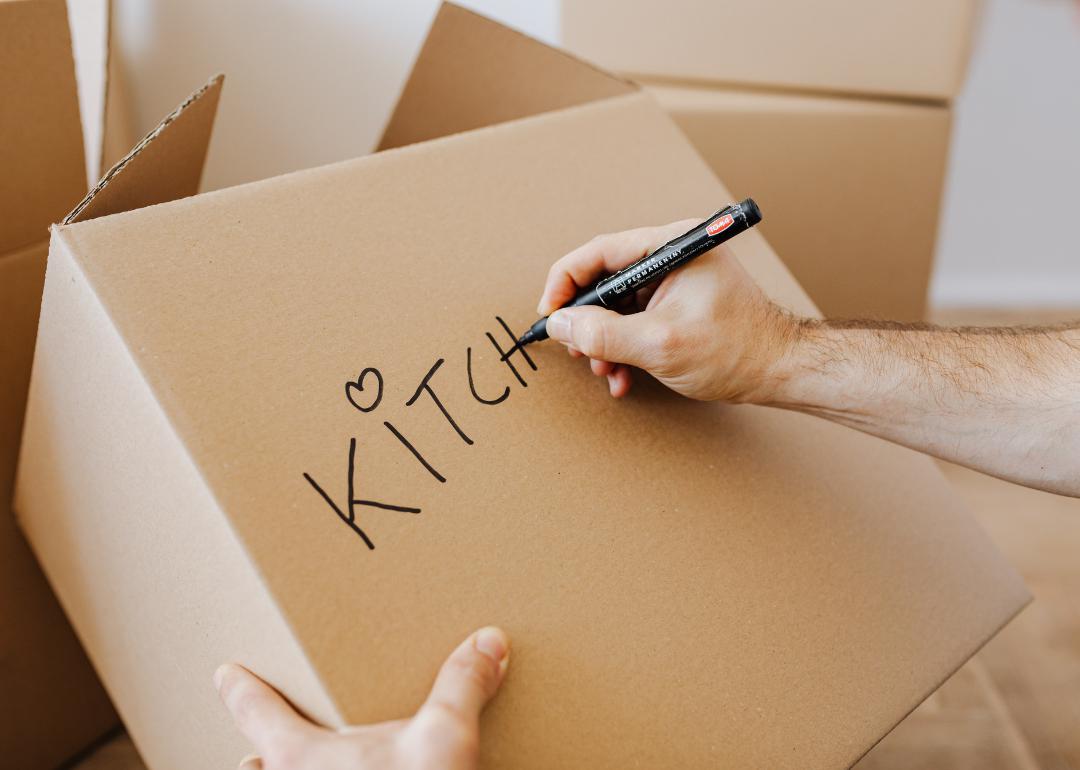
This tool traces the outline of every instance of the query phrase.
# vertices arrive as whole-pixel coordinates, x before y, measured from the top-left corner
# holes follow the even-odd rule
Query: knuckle
[[[476,754],[479,748],[477,730],[453,705],[445,702],[433,702],[425,711],[421,727],[425,737],[424,744],[441,754],[447,749]]]
[[[423,729],[428,736],[443,738],[451,738],[467,729],[466,720],[457,706],[447,701],[440,700],[428,703],[423,713]]]
[[[683,344],[682,333],[672,324],[660,324],[654,332],[652,342],[652,349],[655,365],[661,369],[668,369],[676,362]]]
[[[306,750],[304,744],[295,740],[282,738],[276,741],[263,752],[263,760],[264,770],[300,770],[304,765],[306,758]]]
[[[249,724],[258,712],[259,700],[258,694],[251,688],[244,685],[237,685],[231,690],[227,701],[237,723],[242,724]]]
[[[575,342],[581,351],[592,358],[607,359],[606,352],[608,348],[608,339],[607,325],[597,318],[588,317],[581,320],[578,329],[578,333],[575,337]]]
[[[495,664],[487,657],[478,652],[466,658],[454,662],[458,670],[458,676],[463,685],[477,688],[488,695],[492,692],[495,682]]]

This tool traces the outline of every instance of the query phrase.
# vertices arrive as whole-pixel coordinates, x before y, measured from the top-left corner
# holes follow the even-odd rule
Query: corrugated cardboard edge
[[[636,92],[641,86],[578,58],[563,50],[549,46],[477,13],[450,2],[441,3],[377,145],[377,151],[425,141],[473,129]],[[536,88],[545,79],[535,73],[550,72],[554,68],[559,70],[548,89]],[[466,80],[454,77],[462,69],[474,76]]]
[[[123,158],[108,171],[99,182],[63,221],[64,225],[194,195],[198,190],[224,76],[219,73],[189,96]]]

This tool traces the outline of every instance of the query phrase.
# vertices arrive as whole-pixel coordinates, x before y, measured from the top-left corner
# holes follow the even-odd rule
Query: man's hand
[[[412,718],[333,731],[314,724],[299,715],[275,690],[241,666],[226,663],[214,675],[215,685],[242,734],[253,744],[258,754],[242,761],[239,770],[364,770],[370,768],[424,770],[470,770],[477,766],[480,712],[497,691],[505,675],[509,659],[509,640],[503,631],[489,626],[472,634],[453,651],[440,670],[427,701]]]
[[[692,398],[767,405],[811,413],[936,456],[1019,483],[1059,493],[1080,496],[1080,325],[1004,328],[946,328],[865,321],[836,322],[794,317],[771,302],[724,246],[667,275],[653,292],[642,290],[626,316],[600,307],[557,309],[603,274],[613,273],[689,229],[697,220],[600,236],[559,259],[550,269],[538,311],[549,315],[548,335],[566,345],[573,356],[589,356],[593,373],[607,377],[611,395],[621,397],[631,389],[630,366],[644,369],[674,390]]]
[[[592,285],[601,275],[614,273],[696,225],[699,220],[688,220],[667,225],[599,236],[558,260],[551,268],[538,309],[541,315],[552,314],[546,326],[550,337],[568,346],[571,355],[590,357],[592,372],[608,379],[611,395],[621,398],[631,386],[630,365],[643,369],[677,392],[695,399],[741,402],[768,402],[779,366],[799,330],[799,322],[768,299],[726,247],[717,248],[665,277],[655,289],[648,287],[635,297],[640,313],[622,314],[600,307],[559,308],[584,287]]]

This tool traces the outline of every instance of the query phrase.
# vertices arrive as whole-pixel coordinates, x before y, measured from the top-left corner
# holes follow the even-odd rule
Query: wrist
[[[760,406],[782,406],[794,403],[797,399],[796,393],[800,390],[800,381],[807,371],[808,350],[816,328],[820,322],[813,319],[798,317],[783,309],[774,306],[772,316],[767,323],[767,333],[761,335],[765,342],[758,356],[760,367],[754,379],[754,386],[747,391],[742,401]]]
[[[761,375],[759,387],[754,391],[750,402],[759,406],[793,407],[805,402],[806,380],[814,367],[807,365],[813,358],[813,351],[819,344],[819,334],[823,322],[813,319],[803,318],[778,308],[777,332],[773,335],[769,353],[766,357],[767,365]]]

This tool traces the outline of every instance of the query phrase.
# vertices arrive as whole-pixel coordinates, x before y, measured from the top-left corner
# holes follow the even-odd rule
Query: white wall
[[[68,0],[69,25],[71,30],[73,57],[75,61],[79,108],[83,129],[88,185],[95,184],[101,176],[100,159],[100,150],[103,138],[105,72],[106,68],[108,13],[107,0]]]
[[[211,189],[365,154],[374,146],[437,5],[435,0],[116,0],[117,34],[114,47],[129,80],[135,134],[141,135],[212,73],[223,71],[227,78],[204,184]],[[983,32],[976,49],[967,89],[958,104],[953,153],[932,295],[936,304],[993,306],[1080,305],[1080,39],[1080,5],[1074,0],[988,0]],[[465,4],[548,41],[557,42],[559,0],[466,0]]]
[[[958,104],[949,179],[940,233],[937,268],[931,298],[937,306],[1080,307],[1080,4],[1072,0],[989,0],[965,91]]]

